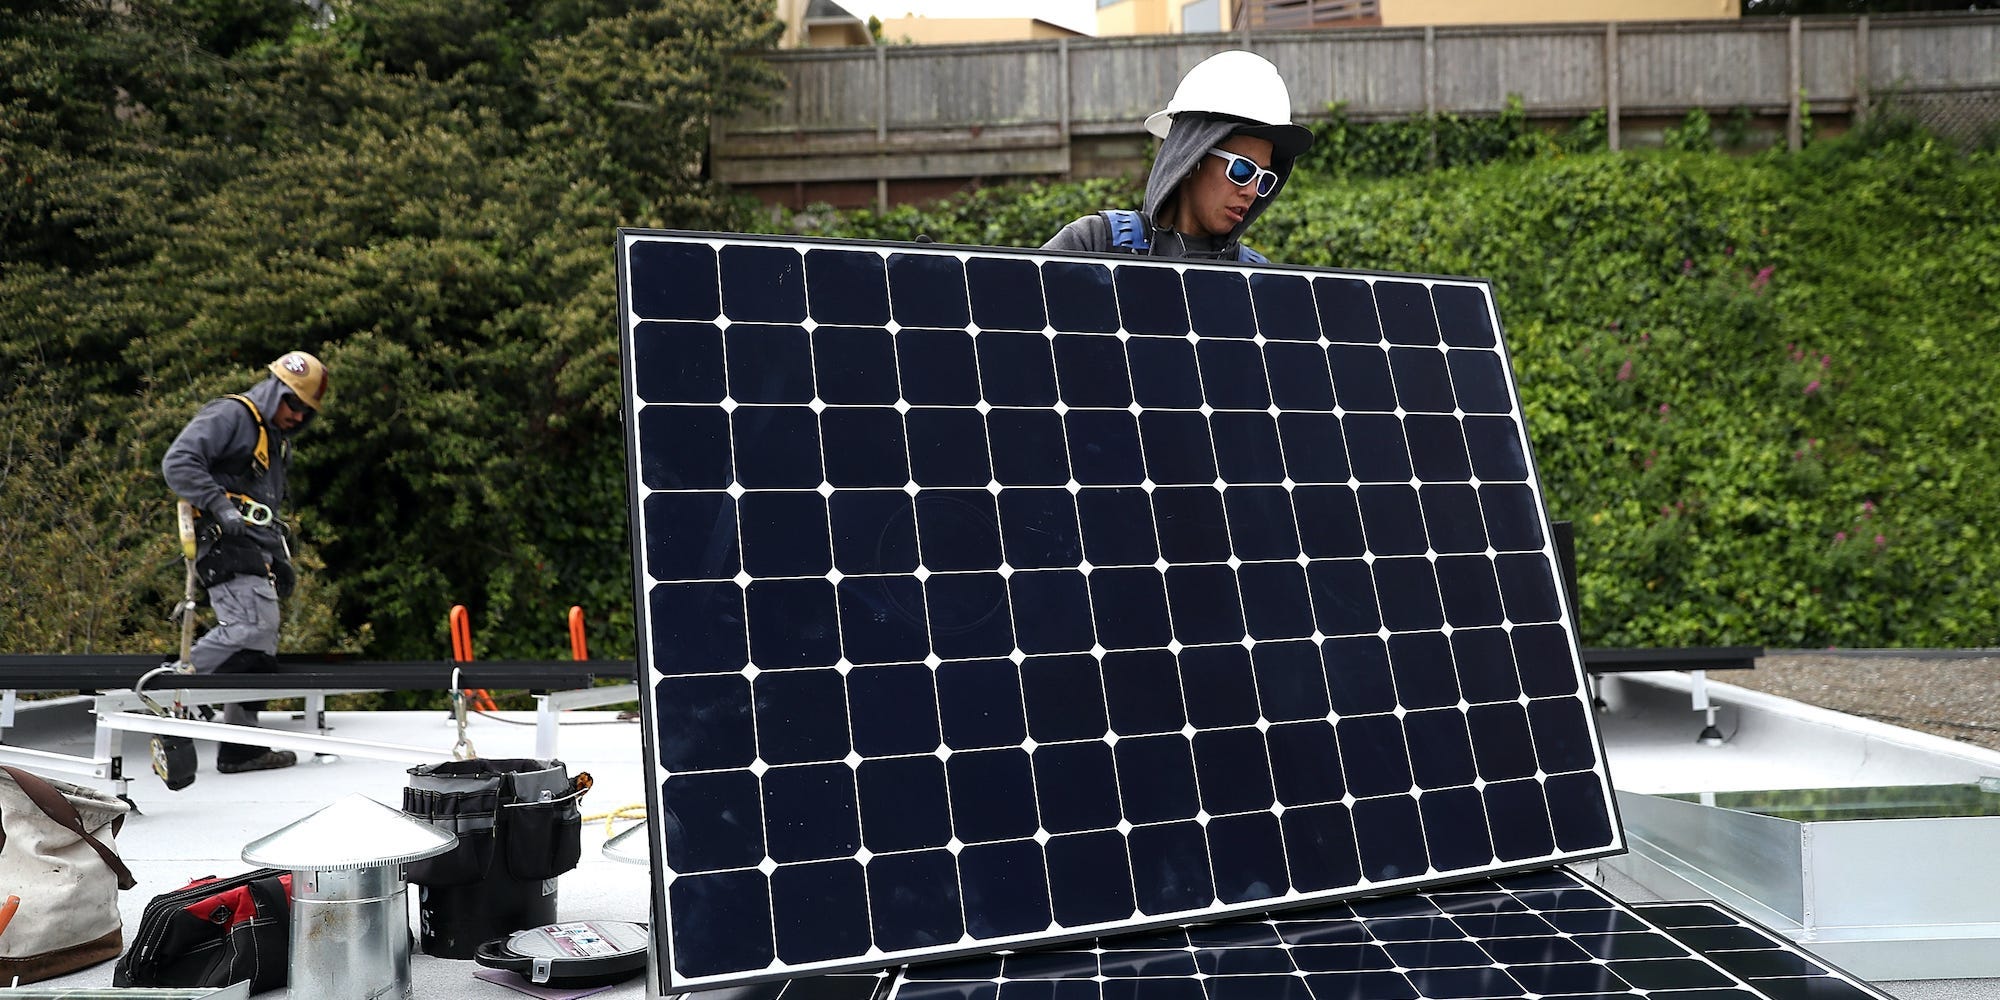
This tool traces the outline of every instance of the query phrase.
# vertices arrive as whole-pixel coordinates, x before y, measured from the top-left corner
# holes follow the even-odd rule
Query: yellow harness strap
[[[269,472],[269,455],[268,436],[263,416],[255,403],[244,394],[233,393],[226,396],[239,402],[249,410],[258,428],[258,437],[254,453],[254,460],[260,472]]]
[[[254,402],[244,394],[232,393],[225,397],[237,401],[248,409],[257,427],[258,435],[253,457],[254,464],[259,474],[267,474],[270,464],[268,432],[262,414]],[[230,491],[226,491],[229,498],[236,502],[251,524],[269,524],[273,520],[274,514],[269,506],[245,494]]]

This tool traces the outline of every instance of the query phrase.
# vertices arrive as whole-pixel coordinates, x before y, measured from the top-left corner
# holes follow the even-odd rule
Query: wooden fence
[[[1144,163],[1143,117],[1162,106],[1185,71],[1213,52],[1236,46],[1270,57],[1289,84],[1297,120],[1322,119],[1335,101],[1356,121],[1391,120],[1424,113],[1495,114],[1516,94],[1532,118],[1573,119],[1603,108],[1613,149],[1622,143],[1621,124],[1680,117],[1694,107],[1725,115],[1740,108],[1778,128],[1796,148],[1805,113],[1840,121],[1865,115],[1871,102],[1891,93],[1968,95],[2000,101],[2000,13],[1866,17],[1749,18],[1723,21],[1235,32],[942,46],[892,46],[790,51],[770,57],[789,84],[775,107],[716,124],[710,146],[715,177],[775,201],[888,202],[952,189],[974,179],[1093,176]]]

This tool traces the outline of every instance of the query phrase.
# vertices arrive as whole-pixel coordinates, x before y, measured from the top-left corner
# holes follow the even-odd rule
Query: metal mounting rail
[[[311,689],[338,688],[377,690],[447,690],[457,669],[463,685],[498,690],[564,690],[590,686],[598,680],[634,681],[637,667],[632,660],[438,661],[370,661],[323,655],[309,656],[279,655],[275,671],[246,674],[177,674],[170,686],[182,688],[246,687]],[[0,689],[39,690],[100,690],[132,687],[142,675],[171,657],[142,654],[0,654]]]

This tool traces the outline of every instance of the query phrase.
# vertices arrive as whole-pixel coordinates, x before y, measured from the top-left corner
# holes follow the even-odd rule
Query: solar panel
[[[1701,903],[1630,907],[1563,869],[1478,880],[1437,890],[1096,940],[1087,947],[1059,948],[906,968],[887,1000],[1413,1000],[1417,998],[1564,998],[1591,1000],[1650,995],[1689,1000],[1862,1000],[1884,997],[1760,929]]]
[[[1635,911],[1693,949],[1777,1000],[1891,1000],[1889,995],[1807,952],[1786,938],[1719,903],[1703,900],[1683,902],[1654,902],[1633,904]]]
[[[655,931],[666,984],[707,987],[1011,948],[1423,885],[1602,854],[1621,846],[1517,397],[1487,285],[1462,279],[965,248],[623,231],[619,275],[640,658],[653,692],[645,715],[656,874]]]

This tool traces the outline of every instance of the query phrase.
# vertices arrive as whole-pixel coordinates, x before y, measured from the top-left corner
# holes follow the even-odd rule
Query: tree
[[[203,400],[242,388],[284,349],[315,350],[334,372],[327,411],[302,438],[293,482],[302,563],[326,562],[290,607],[286,648],[323,649],[373,638],[371,654],[434,659],[451,603],[473,607],[486,655],[549,655],[562,648],[562,610],[578,602],[615,627],[596,644],[606,656],[630,650],[631,587],[625,524],[611,243],[618,225],[729,227],[738,207],[702,174],[707,122],[770,94],[778,80],[755,56],[777,33],[767,10],[726,0],[468,4],[445,13],[399,0],[370,0],[322,28],[288,8],[74,3],[0,9],[0,313],[0,510],[6,524],[7,604],[37,611],[0,622],[0,647],[26,651],[168,649],[162,614],[181,586],[159,458],[172,434]]]

